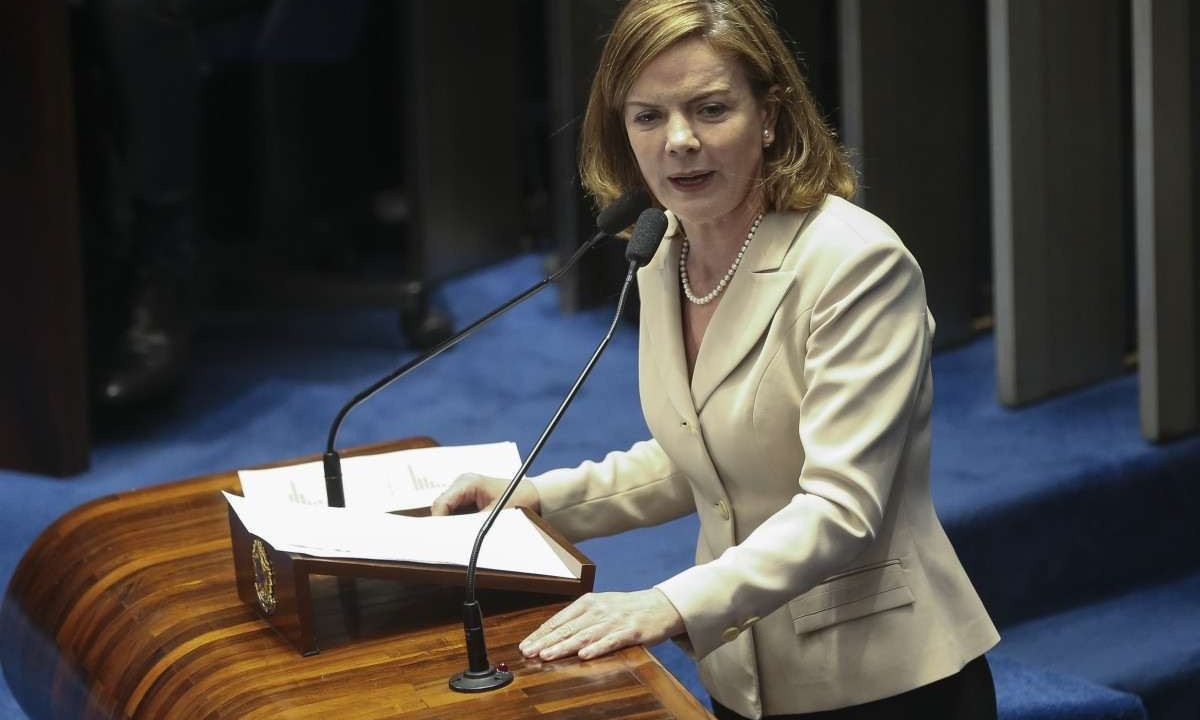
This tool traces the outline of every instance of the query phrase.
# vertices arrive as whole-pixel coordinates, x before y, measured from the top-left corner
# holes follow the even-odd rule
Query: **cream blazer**
[[[677,238],[668,237],[638,277],[641,301],[639,380],[642,408],[653,439],[595,461],[534,477],[544,517],[572,540],[601,536],[698,512],[700,527],[694,566],[657,584],[685,620],[686,636],[676,639],[699,660],[702,681],[717,701],[747,717],[824,711],[892,696],[953,674],[1000,639],[935,514],[929,489],[932,318],[926,308],[922,271],[888,225],[861,208],[832,195],[810,213],[779,213],[766,216],[706,330],[690,382],[687,375],[681,325]]]

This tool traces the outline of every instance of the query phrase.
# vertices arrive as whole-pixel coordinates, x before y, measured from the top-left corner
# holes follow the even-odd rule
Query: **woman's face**
[[[741,215],[757,211],[764,142],[773,138],[767,110],[754,95],[740,62],[717,53],[705,40],[697,38],[679,42],[653,59],[636,79],[624,104],[624,121],[629,141],[645,181],[655,196],[687,226],[729,219],[741,220]]]

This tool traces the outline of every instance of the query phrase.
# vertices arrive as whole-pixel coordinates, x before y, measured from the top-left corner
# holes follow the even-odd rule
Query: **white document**
[[[475,538],[487,513],[433,517],[408,517],[372,511],[254,500],[225,492],[225,497],[249,532],[265,540],[278,550],[320,556],[467,566]],[[518,509],[501,510],[484,541],[478,561],[479,568],[576,579],[550,545],[541,531]]]
[[[495,477],[512,478],[520,468],[521,460],[515,442],[502,442],[478,445],[429,447],[345,458],[341,460],[346,508],[370,509],[379,512],[426,507],[461,474],[472,472]],[[327,506],[323,464],[319,461],[262,470],[243,470],[238,472],[244,496],[249,499],[317,506]]]

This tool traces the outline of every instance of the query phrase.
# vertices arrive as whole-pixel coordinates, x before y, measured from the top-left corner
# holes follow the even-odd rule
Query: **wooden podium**
[[[462,590],[451,585],[413,584],[386,578],[357,578],[349,599],[337,577],[310,575],[312,629],[321,653],[305,658],[238,595],[227,506],[219,491],[241,492],[236,473],[227,472],[97,499],[62,516],[32,544],[14,574],[0,614],[0,662],[13,693],[33,720],[205,718],[254,719],[326,718],[440,720],[487,717],[491,720],[535,718],[711,718],[710,714],[641,646],[596,660],[524,661],[515,645],[565,603],[562,596],[525,589],[483,588],[480,593],[492,662],[507,664],[517,677],[507,688],[479,695],[454,693],[447,686],[449,677],[467,666],[461,618]],[[362,449],[371,452],[429,445],[428,440],[408,440]]]

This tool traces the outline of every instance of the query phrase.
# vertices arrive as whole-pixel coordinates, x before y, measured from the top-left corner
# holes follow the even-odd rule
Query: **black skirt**
[[[762,720],[929,720],[933,718],[940,720],[995,720],[997,716],[994,682],[986,658],[981,656],[970,662],[958,673],[932,683],[895,696],[852,707],[806,714],[768,716]],[[712,700],[713,712],[719,720],[748,720],[740,715]]]

